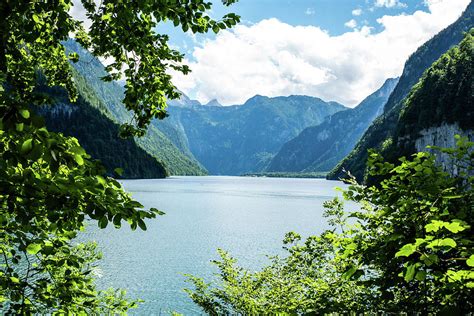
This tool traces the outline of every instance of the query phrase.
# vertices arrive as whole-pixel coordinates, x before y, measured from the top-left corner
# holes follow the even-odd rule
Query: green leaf
[[[415,245],[411,244],[405,244],[395,255],[395,257],[400,257],[404,256],[407,257],[414,253],[416,250],[416,249]]]
[[[70,53],[68,57],[72,62],[77,63],[79,60],[79,55],[76,53]]]
[[[26,249],[28,253],[33,255],[38,253],[41,249],[43,247],[39,244],[33,243],[31,244],[29,244]]]
[[[465,226],[464,228],[459,222],[454,222],[450,223],[444,224],[445,228],[454,233],[457,233],[461,231],[465,230]]]
[[[474,267],[474,255],[471,255],[466,262],[468,266],[473,267]]]
[[[410,282],[414,278],[416,270],[416,268],[414,264],[410,264],[412,265],[408,265],[407,268],[404,279],[405,279],[406,282]]]
[[[426,274],[428,274],[424,271],[418,271],[415,276],[415,279],[419,281],[424,281],[426,277]]]
[[[10,279],[13,283],[20,283],[20,280],[18,278],[11,276]]]
[[[102,216],[104,217],[101,217],[98,223],[99,228],[103,229],[107,227],[108,223],[108,220],[106,216]]]
[[[101,18],[102,21],[110,21],[111,19],[111,14],[109,13],[102,15]]]
[[[117,175],[122,176],[124,171],[122,168],[115,168],[114,171]]]
[[[23,109],[19,110],[20,115],[24,118],[27,119],[30,117],[30,112],[26,109]]]
[[[158,215],[162,215],[166,214],[164,212],[159,210],[155,208],[150,208],[150,211]]]
[[[425,228],[426,232],[437,232],[442,226],[443,228],[444,222],[436,220],[432,220],[430,224],[425,225]]]
[[[448,247],[452,248],[456,247],[457,244],[456,243],[452,238],[446,238],[442,239],[436,239],[431,242],[427,247],[432,249],[438,247]]]
[[[431,266],[433,264],[438,262],[439,261],[439,257],[436,255],[435,254],[431,254],[427,255],[423,254],[424,255],[420,256],[420,260],[422,260],[427,266]]]
[[[148,230],[147,229],[145,222],[141,219],[138,219],[137,222],[138,226],[144,231]]]
[[[31,139],[27,139],[29,140],[24,141],[21,147],[20,152],[22,155],[26,154],[31,151],[31,150],[33,146],[33,140]]]
[[[120,215],[121,214],[117,214],[113,219],[113,224],[116,226],[120,227],[121,225],[121,219],[122,219]]]
[[[342,274],[342,278],[346,280],[347,280],[357,271],[357,267],[353,266],[352,267]]]
[[[81,155],[77,154],[74,154],[74,159],[79,166],[82,166],[84,163],[84,161]]]

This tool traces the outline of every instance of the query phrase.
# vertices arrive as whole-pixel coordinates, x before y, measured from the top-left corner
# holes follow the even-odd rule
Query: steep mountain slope
[[[181,131],[174,130],[174,126],[160,121],[155,121],[150,126],[145,136],[135,140],[139,145],[142,148],[152,156],[163,162],[171,175],[202,175],[207,173],[205,169],[200,165],[186,146],[174,145],[183,143]],[[100,78],[106,75],[104,68],[100,61],[74,41],[70,40],[64,43],[67,51],[77,52],[80,58],[78,63],[73,64],[74,69],[76,69],[78,75],[82,76],[87,83],[89,91],[84,93],[94,93],[107,110],[103,113],[115,123],[122,123],[130,119],[130,115],[126,109],[122,106],[123,91],[123,87],[115,82],[104,82]],[[180,99],[174,102],[179,103]]]
[[[452,46],[460,42],[464,33],[468,31],[474,24],[474,4],[472,1],[458,20],[435,36],[418,49],[407,61],[404,68],[403,73],[396,87],[385,106],[384,113],[376,119],[365,133],[352,152],[329,173],[328,179],[337,179],[345,176],[344,169],[349,170],[359,181],[363,180],[368,156],[367,151],[372,148],[381,149],[384,141],[394,136],[400,111],[403,105],[402,101],[408,94],[413,85],[418,81],[425,70],[444,53]]]
[[[58,89],[42,87],[41,90],[53,98],[53,104],[38,109],[39,114],[43,117],[49,130],[76,137],[87,153],[96,159],[100,159],[109,174],[114,175],[114,168],[123,168],[123,178],[163,178],[167,176],[167,171],[162,163],[142,149],[133,139],[124,140],[118,137],[119,125],[108,118],[108,109],[92,91],[83,77],[75,73],[75,80],[78,87],[79,99],[74,105],[70,103],[65,91]]]
[[[272,160],[267,169],[270,172],[302,172],[329,171],[352,150],[357,142],[372,122],[383,110],[384,106],[398,81],[398,79],[388,79],[382,87],[362,101],[357,107],[345,111],[339,112],[327,118],[319,125],[306,128],[295,138],[284,144],[280,151]]]
[[[474,138],[474,123],[473,78],[474,27],[458,46],[453,47],[430,67],[424,74],[420,80],[412,89],[405,101],[397,123],[395,136],[387,141],[388,145],[383,154],[389,159],[393,160],[403,155],[408,155],[421,150],[426,150],[425,145],[444,146],[455,143],[453,135],[459,134]]]
[[[245,173],[262,171],[273,156],[285,142],[294,137],[306,127],[321,123],[326,117],[347,108],[335,102],[325,102],[317,98],[302,96],[295,96],[271,98],[260,96],[255,96],[242,105],[225,107],[219,106],[170,106],[169,111],[170,116],[164,120],[170,121],[176,128],[184,132],[186,141],[192,153],[206,168],[212,174],[235,175]]]

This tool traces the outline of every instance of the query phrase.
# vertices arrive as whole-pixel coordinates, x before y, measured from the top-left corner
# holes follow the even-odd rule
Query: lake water
[[[281,242],[286,232],[295,231],[306,236],[320,233],[328,227],[324,218],[322,203],[336,195],[335,187],[345,187],[341,182],[315,179],[231,177],[175,177],[157,180],[130,180],[122,181],[124,188],[146,207],[156,207],[167,214],[147,222],[148,231],[132,231],[125,225],[119,230],[111,228],[101,230],[92,225],[87,230],[85,238],[97,241],[104,256],[100,263],[100,287],[126,288],[129,296],[146,301],[131,313],[139,315],[166,315],[170,311],[175,311],[188,315],[198,315],[202,312],[195,306],[182,289],[188,286],[183,275],[187,273],[205,277],[210,280],[216,270],[209,261],[216,258],[216,248],[223,248],[239,259],[240,264],[251,269],[256,269],[267,262],[265,254],[281,254]]]

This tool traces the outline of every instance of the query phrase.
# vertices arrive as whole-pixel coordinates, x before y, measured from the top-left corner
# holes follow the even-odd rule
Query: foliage
[[[71,34],[83,45],[93,50],[95,56],[112,57],[115,61],[107,70],[113,72],[104,79],[114,79],[122,69],[126,78],[125,107],[134,113],[134,119],[122,128],[123,135],[142,135],[152,118],[164,117],[167,98],[175,98],[179,95],[166,72],[170,68],[186,73],[188,68],[180,63],[182,55],[167,46],[167,36],[155,33],[156,24],[168,19],[185,31],[190,29],[194,32],[216,31],[234,25],[240,19],[233,14],[226,15],[222,21],[215,21],[204,14],[212,5],[201,0],[183,1],[101,1],[98,6],[94,0],[81,0],[92,23],[89,33],[85,32],[81,24],[70,16],[71,0],[51,1],[0,1],[0,119],[0,301],[2,314],[119,314],[134,306],[136,302],[128,302],[121,291],[99,291],[94,287],[93,266],[98,257],[94,245],[74,245],[72,240],[89,219],[104,228],[111,222],[116,228],[126,221],[134,228],[146,229],[145,220],[162,213],[156,209],[144,210],[142,205],[131,198],[113,178],[106,177],[104,168],[99,162],[91,160],[76,139],[48,131],[32,109],[39,105],[48,104],[50,100],[38,87],[41,77],[47,86],[66,89],[72,102],[78,97],[69,63],[78,61],[78,54],[66,54],[62,44]],[[222,1],[228,5],[235,1]]]
[[[187,290],[192,300],[210,315],[243,314],[321,314],[354,312],[371,314],[388,313],[408,313],[435,314],[448,311],[452,313],[465,314],[474,310],[474,305],[471,298],[474,294],[474,249],[473,244],[474,206],[474,143],[458,138],[456,149],[441,149],[451,155],[459,168],[458,176],[452,177],[435,164],[432,154],[421,152],[413,155],[411,159],[401,158],[397,165],[385,162],[379,154],[372,152],[368,163],[371,174],[384,178],[379,184],[368,187],[358,185],[353,177],[351,185],[342,193],[345,199],[357,202],[361,209],[344,213],[344,203],[338,198],[325,203],[327,217],[332,228],[317,236],[311,236],[303,242],[297,233],[288,233],[284,241],[287,256],[272,257],[269,265],[257,272],[252,272],[237,266],[236,260],[220,249],[220,260],[214,262],[219,269],[217,286],[206,282],[200,278],[189,276],[195,289]]]
[[[152,156],[139,147],[134,139],[122,139],[118,137],[119,129],[119,125],[110,120],[105,115],[95,108],[80,95],[78,99],[74,104],[70,104],[67,98],[60,98],[61,93],[51,93],[55,95],[54,105],[41,107],[39,114],[45,119],[48,130],[54,132],[60,132],[67,136],[72,136],[77,138],[79,142],[89,155],[94,159],[99,159],[106,169],[107,175],[118,177],[114,172],[114,168],[120,168],[124,171],[119,177],[128,179],[133,178],[164,178],[168,175],[164,164],[159,162]]]
[[[76,38],[81,45],[91,50],[94,55],[114,58],[114,62],[105,69],[111,74],[104,79],[109,80],[120,79],[123,70],[126,77],[124,104],[127,110],[133,111],[134,116],[132,122],[123,126],[123,135],[143,135],[152,118],[165,118],[166,99],[177,99],[179,95],[171,81],[171,76],[166,72],[169,68],[187,75],[189,71],[188,65],[182,65],[184,55],[168,46],[168,36],[154,32],[158,23],[169,20],[176,26],[180,25],[184,32],[205,33],[211,30],[217,33],[221,30],[237,24],[240,19],[237,15],[230,13],[226,15],[218,22],[205,13],[210,9],[212,4],[203,0],[163,1],[152,0],[131,2],[118,2],[111,0],[102,1],[98,8],[93,0],[83,0],[82,2],[92,23],[89,33],[89,38],[84,38],[81,33]],[[235,1],[223,1],[228,6]]]
[[[404,154],[412,152],[415,148],[414,141],[423,129],[439,126],[445,124],[456,124],[463,130],[474,130],[473,78],[474,27],[472,28],[460,43],[441,56],[432,66],[427,69],[418,83],[413,87],[405,101],[399,117],[395,134],[396,140],[392,147],[397,146],[386,150],[387,154],[390,149]]]
[[[423,74],[428,68],[454,45],[457,45],[463,39],[465,32],[468,32],[474,25],[474,2],[471,1],[464,12],[459,19],[432,38],[420,47],[409,58],[405,64],[403,72],[397,85],[389,98],[383,112],[372,124],[364,134],[350,154],[339,163],[328,175],[328,179],[338,179],[345,176],[344,170],[348,170],[361,182],[367,174],[368,149],[380,149],[384,141],[393,137],[396,132],[398,120],[406,98],[415,84],[419,81]]]

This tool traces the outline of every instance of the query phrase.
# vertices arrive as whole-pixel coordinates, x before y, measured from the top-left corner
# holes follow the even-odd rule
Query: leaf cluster
[[[353,312],[370,314],[387,313],[406,313],[437,314],[443,312],[469,313],[474,310],[471,298],[474,286],[473,208],[474,202],[474,164],[473,143],[458,137],[456,149],[443,149],[459,165],[459,173],[454,177],[438,167],[432,154],[420,152],[409,158],[401,158],[397,164],[385,162],[379,154],[371,152],[368,164],[371,174],[385,179],[379,183],[368,187],[360,185],[352,178],[350,186],[343,193],[344,199],[358,203],[360,210],[345,212],[343,202],[337,198],[325,203],[326,214],[333,228],[317,236],[312,236],[303,241],[297,233],[289,233],[284,240],[286,256],[272,258],[271,263],[260,271],[254,272],[239,267],[234,259],[225,252],[219,251],[221,259],[215,262],[218,268],[217,283],[208,283],[197,277],[188,277],[194,288],[187,290],[192,300],[210,315],[234,314],[324,314]]]
[[[165,117],[166,99],[173,99],[179,96],[167,72],[170,68],[185,73],[190,70],[181,63],[183,55],[167,46],[168,37],[156,32],[157,23],[169,20],[195,32],[222,29],[235,25],[240,18],[231,13],[218,22],[204,14],[212,5],[201,0],[176,0],[102,1],[98,4],[92,0],[81,1],[92,24],[88,31],[70,15],[73,0],[15,1],[0,1],[0,136],[0,314],[123,314],[137,302],[129,302],[122,291],[98,291],[94,284],[95,263],[100,257],[94,244],[75,244],[74,239],[85,227],[87,221],[94,221],[101,229],[111,225],[118,227],[127,222],[132,228],[146,229],[145,221],[164,213],[154,208],[147,210],[122,189],[120,183],[106,175],[106,171],[100,162],[92,160],[76,139],[49,131],[41,118],[36,115],[37,106],[51,103],[52,97],[41,90],[41,85],[67,91],[69,101],[76,102],[78,95],[70,63],[78,62],[79,56],[75,51],[67,53],[62,43],[72,36],[97,56],[111,58],[115,61],[107,69],[110,73],[104,80],[117,79],[122,70],[126,78],[125,108],[133,113],[133,120],[123,128],[124,136],[142,135],[152,119]],[[118,175],[124,170],[115,169]]]

